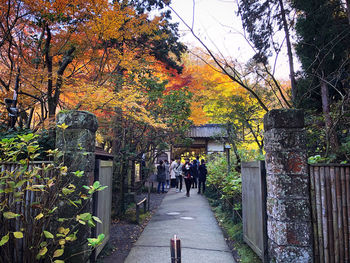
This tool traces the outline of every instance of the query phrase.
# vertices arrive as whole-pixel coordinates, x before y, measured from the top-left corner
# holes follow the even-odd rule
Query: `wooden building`
[[[224,152],[224,145],[227,139],[227,130],[223,125],[219,124],[208,124],[200,126],[192,126],[188,134],[189,139],[190,138],[194,140],[190,148],[198,148],[203,149],[206,154],[216,153],[217,152]]]
[[[166,153],[169,157],[169,158],[177,156],[187,156],[192,157],[196,156],[209,155],[213,153],[220,153],[224,152],[224,146],[227,139],[227,131],[224,125],[220,124],[205,124],[207,125],[196,126],[192,126],[188,132],[187,137],[191,139],[189,145],[178,145],[172,146],[170,150]]]

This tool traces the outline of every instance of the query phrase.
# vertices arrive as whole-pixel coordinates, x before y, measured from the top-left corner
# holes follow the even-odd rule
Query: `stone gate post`
[[[266,155],[267,207],[267,224],[269,255],[269,261],[272,262],[294,263],[313,262],[311,215],[311,207],[309,199],[309,183],[306,150],[306,142],[304,126],[304,115],[302,110],[272,110],[264,116],[264,126],[265,132],[264,139]]]
[[[64,165],[68,167],[67,176],[67,182],[74,184],[79,191],[71,196],[68,196],[74,200],[74,195],[78,195],[83,185],[91,185],[94,177],[95,157],[95,135],[98,125],[96,116],[88,112],[80,111],[62,111],[56,115],[56,125],[61,125],[64,123],[68,126],[65,130],[58,128],[56,130],[56,147],[63,153],[63,157],[60,158],[60,161],[64,161]],[[65,253],[72,255],[78,255],[69,259],[69,262],[87,262],[89,255],[87,243],[87,238],[91,236],[90,227],[86,226],[80,225],[77,236],[77,240],[65,249]],[[59,209],[59,213],[61,217],[72,217],[77,214],[76,208],[73,206],[64,206]],[[84,208],[78,213],[92,212],[91,203],[89,200],[84,204]],[[79,170],[84,172],[84,176],[80,177],[73,176],[71,173]],[[84,253],[80,252],[87,251]]]

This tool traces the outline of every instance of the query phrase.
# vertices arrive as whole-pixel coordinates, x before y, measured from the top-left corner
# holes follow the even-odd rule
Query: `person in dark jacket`
[[[170,188],[170,173],[169,168],[170,166],[168,160],[164,160],[164,164],[166,177],[166,188]]]
[[[197,166],[197,171],[199,169],[200,163],[199,156],[196,156]]]
[[[202,159],[201,162],[201,164],[198,169],[199,171],[199,175],[198,190],[198,194],[200,194],[201,192],[201,184],[202,186],[202,193],[204,193],[205,191],[205,185],[207,173],[207,170],[204,159]]]
[[[197,160],[193,160],[193,163],[191,167],[191,171],[193,179],[192,182],[192,188],[197,188],[198,176],[198,170],[199,166],[198,165]]]
[[[166,180],[166,177],[165,168],[164,164],[162,160],[160,160],[159,165],[157,167],[157,179],[158,183],[157,192],[160,193],[160,187],[162,184],[162,193],[164,193],[164,188]]]
[[[186,159],[186,161],[182,168],[184,180],[185,180],[186,190],[186,196],[188,197],[190,196],[190,192],[192,180],[192,174],[191,169],[192,165],[190,163],[189,159]]]

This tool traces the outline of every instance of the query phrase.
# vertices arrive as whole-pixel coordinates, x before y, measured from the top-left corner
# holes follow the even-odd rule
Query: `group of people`
[[[192,161],[188,158],[185,159],[185,163],[182,163],[180,158],[172,159],[170,166],[167,160],[163,161],[161,160],[157,168],[157,178],[158,184],[157,191],[159,194],[162,186],[162,193],[164,193],[164,188],[176,187],[176,192],[182,192],[183,180],[185,181],[186,191],[186,196],[189,197],[191,188],[198,188],[198,194],[204,193],[205,189],[205,184],[207,175],[207,171],[206,164],[203,158],[200,162],[198,157]]]

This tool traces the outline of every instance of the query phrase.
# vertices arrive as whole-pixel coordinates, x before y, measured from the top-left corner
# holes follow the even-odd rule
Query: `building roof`
[[[105,151],[100,147],[96,147],[95,152],[96,159],[107,160],[113,160],[113,155]]]
[[[205,124],[207,125],[195,126],[191,126],[189,132],[188,130],[187,136],[191,138],[207,138],[220,137],[227,138],[227,131],[224,126],[225,125],[219,124]]]

